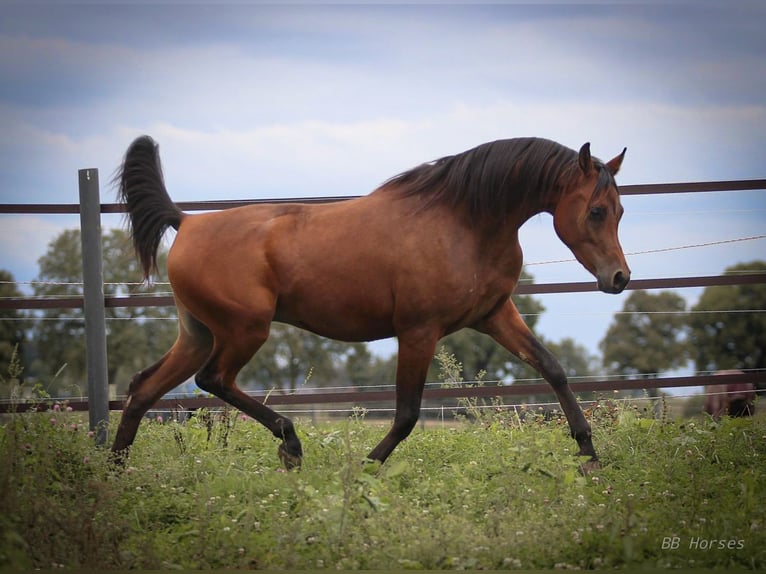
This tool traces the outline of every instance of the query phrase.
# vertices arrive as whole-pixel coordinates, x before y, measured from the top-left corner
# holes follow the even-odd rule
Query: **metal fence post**
[[[107,439],[109,414],[105,316],[105,305],[103,283],[99,180],[97,169],[80,169],[79,174],[79,187],[83,277],[83,286],[89,416],[89,428],[96,433],[96,444],[103,445]]]

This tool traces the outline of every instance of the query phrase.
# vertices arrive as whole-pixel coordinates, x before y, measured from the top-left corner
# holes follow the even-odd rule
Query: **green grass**
[[[183,425],[143,422],[125,472],[108,470],[105,451],[94,446],[77,413],[16,414],[0,428],[0,566],[22,568],[125,568],[418,569],[605,569],[631,567],[717,567],[725,570],[766,568],[766,479],[766,424],[765,419],[660,421],[643,418],[638,409],[603,403],[589,412],[603,469],[586,477],[579,475],[575,444],[562,421],[521,420],[504,410],[482,415],[478,421],[438,424],[414,431],[383,466],[360,464],[367,452],[382,438],[385,428],[356,417],[340,422],[314,425],[297,421],[306,454],[301,472],[281,472],[276,452],[277,443],[259,424],[232,415],[209,426],[200,416]]]

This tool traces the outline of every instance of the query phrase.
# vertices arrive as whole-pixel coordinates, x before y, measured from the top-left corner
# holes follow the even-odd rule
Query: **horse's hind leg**
[[[288,469],[299,468],[302,460],[302,446],[296,434],[291,420],[279,414],[243,392],[236,384],[235,379],[237,374],[261,346],[268,336],[268,325],[266,329],[251,329],[244,333],[238,333],[234,330],[227,332],[226,337],[217,335],[212,355],[196,376],[196,383],[202,389],[215,395],[264,425],[276,438],[281,439],[278,454],[284,466]]]
[[[210,354],[212,346],[212,340],[205,327],[189,317],[182,316],[178,338],[169,351],[156,363],[135,375],[131,381],[116,436],[112,448],[112,457],[115,462],[124,463],[129,448],[132,444],[143,416],[163,395],[185,381],[198,371]],[[179,316],[184,312],[179,310]]]

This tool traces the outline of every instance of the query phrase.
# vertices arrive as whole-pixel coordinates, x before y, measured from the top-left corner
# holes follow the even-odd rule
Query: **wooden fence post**
[[[107,442],[109,413],[105,313],[105,304],[103,282],[99,181],[97,169],[80,169],[79,174],[79,187],[83,277],[83,288],[86,346],[86,357],[89,415],[89,428],[95,433],[97,445],[103,445]]]

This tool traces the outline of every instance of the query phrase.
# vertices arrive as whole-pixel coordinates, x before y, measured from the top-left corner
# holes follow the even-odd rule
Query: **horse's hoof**
[[[583,476],[586,476],[592,472],[596,471],[600,469],[600,463],[598,459],[591,459],[581,464],[580,471]]]
[[[278,448],[278,455],[282,463],[286,470],[299,470],[301,466],[302,460],[302,455],[294,455],[288,452],[286,448],[284,443],[281,443]]]

